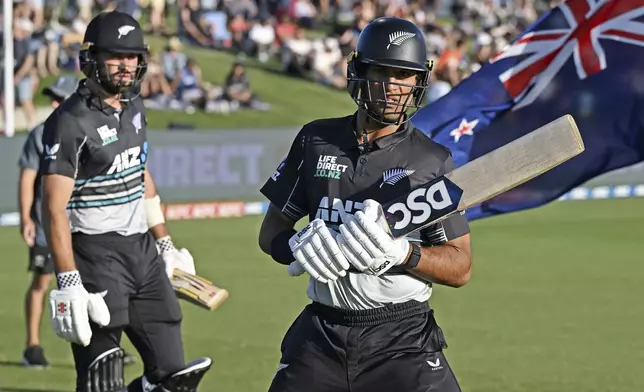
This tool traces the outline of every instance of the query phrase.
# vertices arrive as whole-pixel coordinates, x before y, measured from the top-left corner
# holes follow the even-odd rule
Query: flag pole
[[[8,137],[13,137],[15,132],[15,125],[14,121],[15,117],[14,74],[13,22],[13,4],[12,0],[3,0],[3,24],[4,68],[4,102],[3,106],[4,128],[4,134]]]

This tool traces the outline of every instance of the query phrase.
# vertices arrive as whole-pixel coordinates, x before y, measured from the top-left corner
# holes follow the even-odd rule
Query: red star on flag
[[[476,126],[479,122],[478,118],[469,122],[464,118],[456,129],[452,130],[449,135],[454,137],[454,142],[458,142],[461,137],[465,135],[473,136],[473,131]]]

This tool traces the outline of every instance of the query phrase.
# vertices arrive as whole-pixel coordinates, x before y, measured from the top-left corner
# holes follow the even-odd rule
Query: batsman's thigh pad
[[[88,366],[88,373],[85,390],[81,392],[123,392],[127,391],[125,383],[124,370],[124,362],[125,352],[120,348],[116,347],[101,354]]]

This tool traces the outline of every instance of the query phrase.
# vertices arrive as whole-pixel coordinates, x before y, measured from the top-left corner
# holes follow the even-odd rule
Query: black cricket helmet
[[[114,94],[120,94],[128,91],[140,83],[147,70],[148,62],[149,48],[144,42],[143,33],[139,24],[135,18],[125,12],[114,11],[100,13],[91,20],[86,30],[83,43],[79,55],[79,63],[81,71],[90,79],[98,83],[108,92]],[[107,58],[121,55],[136,55],[138,59],[138,64],[134,73],[132,80],[126,82],[122,79],[115,81],[113,75],[108,72],[108,67],[106,63]],[[124,66],[119,71],[124,72]]]
[[[405,19],[393,17],[383,17],[372,20],[362,31],[359,37],[356,49],[350,54],[347,63],[347,88],[351,96],[361,110],[365,111],[370,118],[382,124],[401,124],[410,120],[422,104],[428,84],[429,77],[433,64],[428,58],[425,40],[423,33],[415,24]],[[366,74],[370,66],[398,69],[410,71],[416,75],[414,84],[408,84],[393,82],[383,78],[379,80],[369,79]],[[389,91],[393,85],[406,90],[410,90],[409,94],[394,94]],[[410,109],[415,110],[411,113],[406,113]]]

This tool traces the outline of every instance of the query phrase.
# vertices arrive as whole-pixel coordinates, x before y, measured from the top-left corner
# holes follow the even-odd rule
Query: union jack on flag
[[[569,0],[547,12],[506,48],[440,99],[421,109],[412,119],[414,125],[437,142],[449,148],[455,165],[460,166],[520,137],[565,114],[572,114],[581,132],[586,150],[580,155],[549,172],[467,211],[467,218],[475,219],[539,206],[556,199],[573,188],[603,173],[644,161],[644,0]]]
[[[524,55],[529,55],[516,65],[502,73],[499,77],[507,90],[517,103],[512,109],[515,110],[531,104],[544,90],[567,61],[573,57],[578,78],[583,79],[606,69],[607,65],[606,55],[602,45],[602,39],[613,40],[644,47],[644,24],[636,19],[644,15],[644,0],[603,0],[599,1],[587,0],[573,0],[558,6],[568,24],[568,28],[557,28],[532,31],[525,34],[513,44],[492,58],[491,63],[507,58]],[[536,76],[540,77],[535,81]]]

